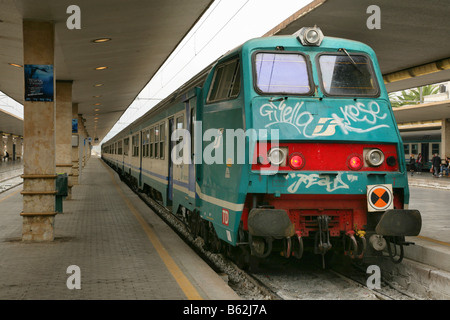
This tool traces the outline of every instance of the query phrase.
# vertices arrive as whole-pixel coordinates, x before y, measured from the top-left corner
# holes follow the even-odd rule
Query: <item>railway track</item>
[[[144,202],[150,207],[195,251],[219,274],[226,278],[229,284],[243,299],[250,300],[415,300],[420,299],[403,291],[399,288],[383,279],[380,289],[369,289],[366,284],[367,275],[362,267],[353,265],[349,268],[322,269],[317,255],[306,256],[300,261],[293,259],[288,259],[272,254],[268,259],[261,261],[257,267],[250,271],[241,270],[229,259],[221,254],[214,254],[203,249],[204,242],[199,236],[194,240],[185,224],[162,205],[129,185]]]

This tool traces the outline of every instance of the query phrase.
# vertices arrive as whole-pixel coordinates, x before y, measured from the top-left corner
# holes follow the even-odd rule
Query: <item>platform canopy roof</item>
[[[213,0],[76,0],[0,0],[0,90],[23,105],[24,99],[24,69],[9,64],[23,65],[23,39],[22,28],[23,20],[34,20],[55,21],[55,80],[73,80],[73,102],[78,104],[78,113],[83,115],[84,123],[90,137],[101,141],[181,41],[211,4]],[[80,8],[81,29],[67,29],[66,22],[73,12],[66,9],[74,3]],[[93,43],[98,38],[111,38],[107,43]],[[106,65],[108,69],[100,71],[94,69]],[[99,114],[97,127],[94,122],[95,114]]]
[[[394,113],[397,123],[413,122],[426,121],[441,120],[446,119],[450,117],[450,100],[443,100],[445,101],[432,102],[416,105],[405,106],[394,108]]]
[[[23,136],[23,120],[19,117],[6,111],[0,110],[0,140],[4,133],[19,136]]]
[[[448,38],[450,34],[450,5],[448,0],[425,1],[421,0],[396,1],[388,0],[378,0],[374,1],[362,0],[315,0],[266,34],[267,36],[276,35],[292,34],[304,26],[319,26],[326,36],[340,37],[364,42],[373,48],[376,52],[385,81],[387,90],[391,92],[450,80],[450,42]],[[374,22],[376,11],[371,10],[370,5],[376,5],[379,9],[379,23],[380,29],[369,29],[366,22]]]

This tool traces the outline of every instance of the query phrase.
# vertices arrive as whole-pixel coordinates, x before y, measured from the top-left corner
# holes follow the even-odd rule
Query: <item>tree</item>
[[[399,107],[405,105],[412,105],[422,103],[424,101],[423,97],[429,95],[437,94],[439,90],[439,86],[435,85],[428,85],[410,90],[403,90],[399,96],[394,93],[389,94],[390,99],[392,107]]]

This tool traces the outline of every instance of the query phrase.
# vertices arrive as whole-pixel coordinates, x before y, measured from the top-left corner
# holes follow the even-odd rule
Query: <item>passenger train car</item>
[[[422,227],[419,211],[408,209],[409,194],[403,146],[374,51],[363,43],[324,36],[319,28],[303,28],[291,36],[275,36],[250,40],[223,56],[102,146],[102,158],[121,175],[141,190],[168,208],[187,224],[194,236],[201,236],[212,252],[227,252],[244,268],[252,257],[265,258],[274,250],[280,250],[284,256],[301,258],[307,248],[324,258],[328,251],[338,250],[355,259],[382,255],[383,250],[399,246],[401,254],[406,236],[417,235]],[[402,257],[389,250],[391,257],[398,262]]]
[[[441,158],[445,158],[445,155],[441,154],[442,147],[441,146],[441,134],[440,130],[417,131],[409,132],[405,132],[401,133],[402,138],[404,146],[404,150],[405,160],[409,171],[409,163],[411,155],[414,155],[415,159],[417,160],[418,155],[421,154],[423,159],[423,163],[422,170],[428,172],[432,166],[431,161],[434,155],[436,154],[440,155]]]

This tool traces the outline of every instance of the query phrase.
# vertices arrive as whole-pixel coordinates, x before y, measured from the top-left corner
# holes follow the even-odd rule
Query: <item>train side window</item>
[[[379,95],[378,84],[374,74],[370,58],[362,54],[352,54],[349,56],[346,54],[324,54],[319,56],[318,61],[322,88],[327,95],[342,96],[368,96],[373,97]]]
[[[124,152],[123,152],[125,156],[128,156],[129,152],[129,138],[125,138],[124,141]]]
[[[164,159],[164,150],[165,132],[165,124],[164,121],[161,125],[160,123],[160,140],[159,145],[160,149],[159,154],[160,152],[160,159]]]
[[[122,140],[118,141],[117,146],[118,144],[118,154],[121,155],[122,155]]]
[[[132,136],[132,156],[135,157],[139,156],[139,135],[137,134]]]
[[[183,129],[184,127],[184,116],[180,116],[176,118],[176,129]],[[181,149],[178,154],[180,156],[178,157],[183,157],[183,149]],[[181,142],[183,138],[182,135],[181,137],[180,135],[179,142]]]
[[[240,90],[240,85],[241,81],[240,76],[240,64],[239,59],[233,59],[235,60],[225,62],[217,67],[214,75],[211,87],[207,101],[207,103],[236,98],[239,94]]]
[[[142,156],[144,157],[148,157],[149,155],[149,130],[144,130],[142,133]]]
[[[410,153],[410,148],[409,144],[404,144],[404,153],[405,155],[409,155]]]
[[[439,143],[432,143],[432,155],[437,154],[435,153],[440,154],[439,145]]]
[[[159,128],[157,125],[155,128],[155,145],[154,149],[155,153],[155,158],[159,158],[158,146],[159,142]]]
[[[411,144],[411,154],[417,155],[418,153],[418,145],[416,142],[415,144]]]
[[[150,131],[150,139],[149,143],[150,147],[150,157],[153,158],[154,158],[154,128],[151,128]]]

